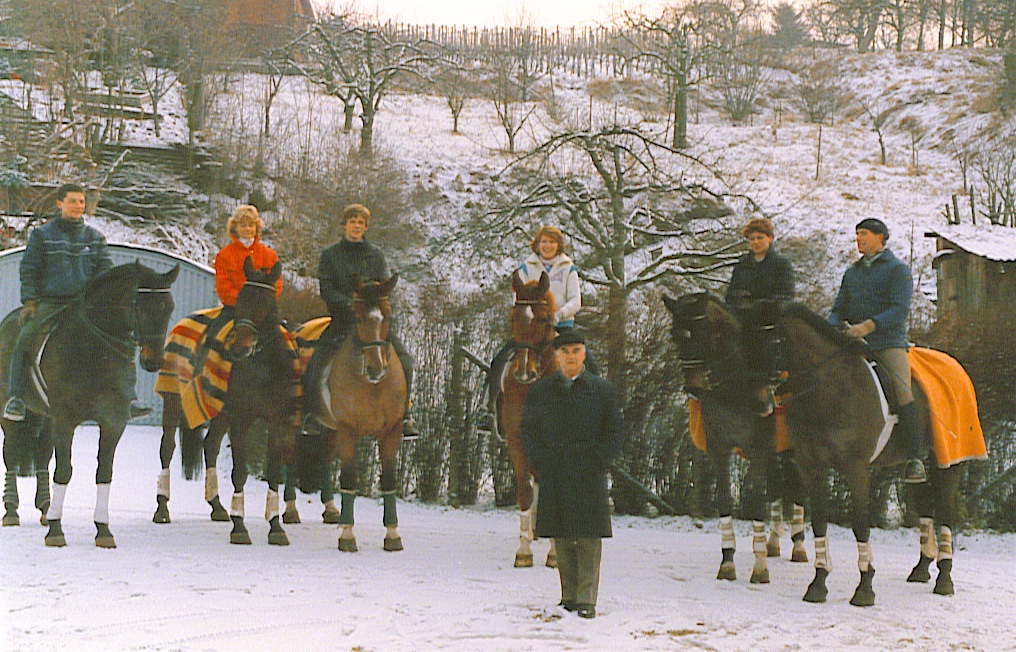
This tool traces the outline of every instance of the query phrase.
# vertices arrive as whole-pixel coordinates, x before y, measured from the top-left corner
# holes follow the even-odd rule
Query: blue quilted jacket
[[[21,296],[22,301],[55,298],[65,299],[73,297],[81,292],[89,280],[113,266],[107,251],[107,243],[102,233],[78,220],[67,220],[61,217],[56,217],[31,232],[20,266]]]
[[[894,256],[890,250],[886,249],[869,265],[864,264],[863,259],[856,262],[846,270],[829,319],[833,325],[840,326],[844,323],[857,324],[871,318],[876,323],[876,330],[865,337],[870,351],[878,351],[893,348],[908,349],[907,326],[913,291],[913,281],[909,267]]]

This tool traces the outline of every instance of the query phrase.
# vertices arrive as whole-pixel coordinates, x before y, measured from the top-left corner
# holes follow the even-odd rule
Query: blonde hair
[[[539,242],[543,237],[547,237],[553,240],[557,243],[558,247],[556,255],[564,254],[567,246],[563,232],[557,227],[548,225],[544,225],[539,228],[530,244],[530,249],[535,253],[539,255]]]
[[[365,222],[369,223],[371,214],[367,207],[358,203],[354,203],[345,207],[342,212],[339,221],[344,226],[349,219],[357,217],[363,218]]]
[[[237,237],[236,227],[241,223],[248,222],[254,222],[256,229],[256,236],[259,238],[265,225],[260,217],[256,207],[252,205],[246,204],[238,207],[229,219],[227,223],[227,230],[230,235]]]

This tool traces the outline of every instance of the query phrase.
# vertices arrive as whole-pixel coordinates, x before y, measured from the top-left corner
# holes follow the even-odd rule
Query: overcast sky
[[[509,18],[517,13],[520,6],[533,15],[532,23],[549,26],[592,25],[608,22],[612,9],[618,6],[631,7],[641,4],[648,7],[658,7],[664,0],[553,0],[452,0],[356,0],[356,6],[359,11],[384,19],[397,18],[401,21],[410,23],[479,26],[488,26],[518,22]],[[347,0],[322,0],[337,7],[347,4]]]

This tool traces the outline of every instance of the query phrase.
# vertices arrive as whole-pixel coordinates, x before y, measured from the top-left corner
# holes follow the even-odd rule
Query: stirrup
[[[129,407],[130,419],[135,419],[150,415],[153,410],[152,408],[141,404],[136,401],[132,401]]]
[[[2,418],[17,422],[24,421],[27,411],[23,400],[16,396],[11,396],[8,400],[4,407]]]
[[[922,461],[918,458],[912,458],[907,461],[904,473],[904,482],[908,484],[920,484],[927,481],[927,477],[925,467]]]
[[[402,423],[403,441],[408,441],[417,439],[420,435],[420,433],[412,417],[403,417]]]

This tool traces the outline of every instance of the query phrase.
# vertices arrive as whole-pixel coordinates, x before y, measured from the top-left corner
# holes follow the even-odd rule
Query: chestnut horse
[[[380,490],[383,502],[383,521],[386,531],[383,547],[387,551],[398,551],[404,548],[397,528],[398,522],[396,505],[397,477],[396,459],[402,440],[402,421],[405,409],[406,385],[401,363],[388,339],[392,316],[389,296],[398,281],[397,273],[388,279],[380,282],[356,282],[352,308],[354,328],[333,356],[323,375],[326,380],[322,389],[328,393],[320,403],[322,408],[316,416],[322,426],[326,463],[331,464],[337,455],[340,462],[340,482],[341,504],[339,519],[341,531],[337,546],[341,552],[357,552],[357,543],[353,532],[356,489],[356,443],[361,437],[370,436],[377,438],[381,469]]]
[[[664,303],[673,316],[672,335],[678,350],[685,381],[685,389],[699,400],[706,437],[706,451],[717,477],[722,540],[721,545],[722,560],[716,579],[736,580],[736,568],[733,560],[736,544],[732,520],[733,500],[729,475],[730,458],[734,448],[740,449],[753,466],[762,464],[766,472],[768,491],[771,497],[781,496],[794,504],[794,520],[791,527],[793,548],[790,561],[805,562],[803,492],[797,467],[786,458],[787,468],[780,468],[776,453],[772,418],[764,420],[758,416],[769,404],[755,399],[753,392],[757,385],[752,374],[762,365],[758,347],[745,347],[744,329],[739,319],[716,297],[703,292],[681,296],[678,300],[664,295]],[[770,506],[771,527],[768,542],[765,534],[764,505],[760,503],[749,505],[753,523],[753,549],[755,560],[750,583],[769,583],[767,557],[780,557],[780,538],[782,527],[782,505],[777,498]]]
[[[61,524],[64,499],[72,474],[71,455],[75,427],[86,421],[96,421],[99,427],[98,456],[94,518],[96,547],[115,548],[116,544],[109,527],[109,500],[115,450],[128,422],[136,372],[135,359],[140,345],[140,363],[145,370],[156,371],[161,367],[164,353],[163,343],[174,304],[170,289],[179,271],[178,265],[164,275],[136,262],[114,267],[92,279],[77,298],[73,299],[55,318],[55,327],[35,354],[39,374],[33,378],[36,389],[24,397],[29,411],[50,421],[52,444],[56,459],[52,493],[46,516],[49,529],[45,537],[45,545],[55,547],[67,545]],[[13,312],[0,324],[0,369],[8,369],[10,353],[19,332]],[[33,418],[20,423],[4,420],[5,443],[21,436],[34,436],[39,422]],[[3,375],[0,400],[7,401],[6,373]]]
[[[510,277],[515,298],[510,315],[510,324],[512,336],[512,356],[503,369],[500,378],[491,379],[492,383],[500,383],[501,391],[496,404],[496,422],[498,433],[506,443],[515,478],[517,503],[520,510],[520,544],[515,557],[514,567],[533,567],[531,544],[534,538],[534,521],[538,492],[532,466],[524,452],[521,437],[521,419],[524,402],[533,383],[557,370],[557,361],[551,344],[555,336],[554,323],[556,309],[548,275],[544,272],[538,281],[523,283],[517,271]],[[557,567],[556,549],[552,540],[546,563],[550,567]]]

